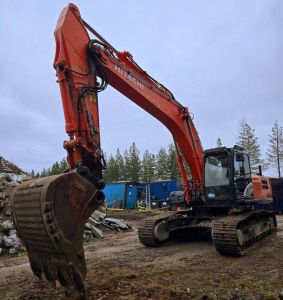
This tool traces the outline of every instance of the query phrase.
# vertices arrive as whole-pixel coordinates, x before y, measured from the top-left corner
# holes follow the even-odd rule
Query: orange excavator
[[[98,93],[104,90],[109,84],[166,126],[172,134],[176,148],[178,165],[182,179],[183,192],[177,196],[182,210],[165,213],[146,220],[138,232],[140,242],[147,246],[157,246],[166,242],[177,233],[186,235],[200,229],[212,229],[212,236],[216,249],[222,254],[242,255],[255,246],[276,227],[276,219],[274,213],[263,210],[254,210],[255,203],[268,203],[272,201],[272,190],[270,179],[261,175],[252,176],[248,154],[239,145],[232,148],[222,147],[203,151],[199,137],[187,107],[182,106],[168,89],[145,72],[134,60],[132,55],[127,51],[119,52],[83,20],[77,7],[70,3],[61,13],[55,30],[56,50],[54,65],[61,94],[68,140],[64,142],[69,166],[69,170],[64,174],[30,180],[19,185],[13,194],[12,204],[14,220],[18,233],[26,248],[32,270],[36,276],[41,277],[43,273],[49,282],[58,281],[69,291],[73,289],[77,290],[82,298],[87,298],[85,285],[86,267],[83,246],[83,236],[84,226],[91,213],[104,202],[102,171],[106,167],[100,143],[100,136],[98,106]],[[191,176],[186,175],[184,160],[189,165]]]

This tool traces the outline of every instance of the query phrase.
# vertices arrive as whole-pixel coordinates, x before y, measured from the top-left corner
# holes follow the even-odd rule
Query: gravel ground
[[[90,299],[108,300],[117,299],[227,299],[279,299],[279,293],[283,288],[283,216],[278,216],[279,227],[276,234],[266,241],[266,243],[245,256],[241,258],[222,256],[216,252],[211,241],[203,240],[184,242],[167,245],[161,248],[147,248],[139,243],[136,229],[142,220],[151,214],[131,211],[110,213],[114,217],[120,217],[134,226],[134,231],[107,234],[103,240],[96,240],[85,245],[88,271],[86,280]],[[41,282],[33,277],[26,255],[22,254],[21,256],[0,258],[0,299],[65,299],[62,288],[51,289],[45,281]],[[75,299],[72,295],[69,299]]]

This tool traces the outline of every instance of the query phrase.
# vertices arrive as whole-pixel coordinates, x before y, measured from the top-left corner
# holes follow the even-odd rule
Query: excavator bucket
[[[86,266],[83,245],[83,238],[84,226],[92,212],[102,204],[104,200],[104,194],[92,184],[81,176],[74,172],[70,172],[60,175],[56,175],[32,180],[25,182],[18,186],[13,195],[12,199],[13,213],[15,225],[19,235],[27,250],[31,268],[35,275],[40,278],[44,274],[47,280],[55,283],[57,279],[67,292],[72,287],[82,295],[86,296],[86,291],[84,281],[86,274]]]

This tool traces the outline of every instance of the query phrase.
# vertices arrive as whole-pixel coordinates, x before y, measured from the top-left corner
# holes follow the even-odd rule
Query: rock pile
[[[104,237],[104,233],[111,231],[129,230],[132,229],[131,225],[126,223],[121,219],[111,218],[107,217],[106,210],[106,206],[102,206],[92,214],[85,226],[85,230],[84,237],[87,238],[91,237],[92,238],[96,238],[100,239]]]
[[[11,219],[11,214],[12,214],[10,201],[10,197],[13,191],[13,190],[17,184],[9,175],[2,175],[2,177],[0,177],[0,218]]]
[[[23,171],[12,163],[0,156],[0,254],[16,254],[24,248],[20,240],[17,236],[16,231],[14,227],[11,206],[11,197],[14,189],[22,180],[26,180],[30,178],[29,174]],[[106,206],[102,206],[92,214],[85,226],[85,230],[84,237],[88,239],[91,238],[103,238],[105,233],[111,231],[130,230],[131,226],[120,219],[108,218],[106,214]]]
[[[0,177],[8,177],[12,180],[17,181],[21,181],[30,177],[28,173],[25,172],[18,167],[16,165],[0,156]]]
[[[0,254],[15,254],[24,248],[20,240],[17,236],[16,231],[14,227],[11,206],[11,196],[15,187],[22,181],[30,178],[29,174],[25,172],[16,165],[0,156]]]
[[[12,218],[11,203],[10,201],[12,193],[14,189],[19,183],[15,182],[11,176],[2,174],[2,177],[0,177],[0,254],[15,254],[19,252],[23,248],[22,244],[20,240],[17,236],[16,231],[13,224]]]
[[[0,177],[0,255],[7,254],[16,254],[24,248],[20,240],[17,236],[16,231],[13,224],[13,220],[11,208],[11,196],[15,187],[19,184],[14,180],[12,176],[5,174]],[[95,211],[89,219],[85,226],[85,230],[84,237],[88,240],[94,238],[102,239],[107,232],[125,230],[131,229],[131,226],[120,219],[108,218],[106,214],[106,207],[102,206],[100,209]]]

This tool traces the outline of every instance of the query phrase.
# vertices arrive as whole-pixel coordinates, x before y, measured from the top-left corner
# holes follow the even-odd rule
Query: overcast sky
[[[239,121],[244,118],[256,131],[263,154],[265,154],[268,140],[268,135],[275,120],[283,125],[283,0],[238,0],[166,1],[162,0],[94,1],[81,1],[76,2],[84,19],[90,24],[118,50],[128,50],[133,54],[136,61],[151,75],[170,89],[178,100],[194,114],[194,121],[204,148],[215,147],[218,136],[226,146],[234,146],[239,130]],[[68,1],[26,1],[0,0],[0,34],[1,38],[0,51],[0,155],[12,161],[27,171],[34,169],[38,171],[65,156],[62,144],[66,138],[61,100],[52,65],[55,51],[53,32],[60,12]],[[113,153],[118,146],[122,151],[135,141],[142,152],[146,149],[156,153],[161,146],[167,146],[172,140],[170,133],[164,126],[111,87],[99,94],[102,146],[106,153]]]

